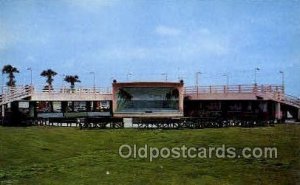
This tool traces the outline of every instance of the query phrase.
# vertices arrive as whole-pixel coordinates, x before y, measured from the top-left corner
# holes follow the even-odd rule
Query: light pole
[[[284,72],[283,71],[279,71],[280,75],[281,73],[282,81],[282,91],[284,94],[285,88],[284,76]]]
[[[229,83],[229,75],[227,74],[223,74],[222,76],[226,77],[226,85],[228,89]]]
[[[26,69],[30,71],[30,77],[31,81],[30,82],[30,86],[32,86],[32,68],[30,67]]]
[[[65,88],[65,84],[64,77],[67,75],[64,74],[60,74],[58,75],[62,77],[62,89],[64,92]]]
[[[165,80],[167,83],[168,77],[167,73],[162,73],[160,74],[165,76]]]
[[[257,72],[260,70],[257,66],[255,69],[255,73],[254,76],[255,74],[254,79],[254,83],[256,87],[257,84]]]
[[[95,72],[91,72],[89,73],[93,75],[93,91],[95,92],[96,87],[95,86]]]
[[[126,81],[129,81],[129,77],[133,75],[132,73],[127,73],[126,79],[128,80]]]
[[[198,97],[199,87],[199,75],[203,74],[199,71],[200,72],[196,72],[196,87],[197,95]]]
[[[3,95],[4,97],[4,88],[3,90],[4,86],[4,74],[2,71],[2,82],[1,87],[2,85],[1,92],[2,90],[1,97],[2,95],[1,99],[2,103],[4,101],[3,97],[4,99]],[[4,103],[1,107],[2,119],[4,118],[5,114],[5,110]]]

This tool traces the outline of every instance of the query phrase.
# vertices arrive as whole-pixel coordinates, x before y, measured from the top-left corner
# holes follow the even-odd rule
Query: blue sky
[[[222,75],[227,73],[231,84],[250,84],[254,82],[254,68],[260,67],[257,77],[258,83],[281,84],[280,70],[284,71],[287,93],[300,96],[300,26],[300,0],[247,0],[243,1],[235,0],[195,0],[165,0],[161,1],[155,0],[98,0],[0,0],[0,65],[11,64],[17,67],[21,72],[17,77],[18,84],[30,83],[30,72],[26,69],[30,66],[33,70],[33,83],[42,86],[46,80],[39,76],[42,70],[50,68],[58,72],[54,82],[56,86],[62,85],[62,74],[78,74],[82,82],[79,86],[93,86],[93,77],[89,72],[94,71],[96,74],[97,86],[109,87],[113,78],[119,81],[127,81],[127,73],[132,73],[128,80],[135,81],[162,81],[166,78],[161,73],[167,73],[169,81],[177,81],[179,77],[185,80],[186,85],[193,85],[195,81],[195,73],[199,71],[203,72],[199,80],[201,85],[220,84],[226,84],[226,78]]]

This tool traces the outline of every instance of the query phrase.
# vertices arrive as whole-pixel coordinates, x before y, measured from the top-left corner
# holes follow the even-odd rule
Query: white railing
[[[39,88],[34,90],[34,93],[40,93],[57,94],[111,94],[112,92],[111,88],[86,88],[80,87],[72,89],[71,88],[63,87],[62,88],[56,89],[51,89]]]
[[[294,96],[288,95],[286,94],[284,97],[284,101],[287,103],[291,104],[298,107],[299,109],[300,107],[300,99]]]
[[[26,86],[19,86],[8,88],[7,87],[3,88],[3,92],[0,96],[0,104],[6,104],[15,101],[23,99],[30,96],[37,98],[37,97],[41,99],[45,98],[46,99],[65,99],[71,98],[89,99],[98,98],[103,96],[106,98],[112,94],[112,92],[111,88],[81,88],[81,87],[73,89],[68,88],[64,87],[59,89],[46,89],[40,88],[38,89],[28,85]]]
[[[31,95],[33,91],[33,88],[34,87],[26,85],[28,86],[22,86],[8,87],[4,87],[2,91],[0,104],[4,104],[27,97]]]
[[[227,86],[217,85],[211,86],[190,86],[185,88],[185,93],[186,95],[193,94],[201,94],[224,93],[266,93],[270,92],[274,93],[278,92],[283,93],[283,87],[278,85],[231,85]]]
[[[220,85],[210,86],[194,86],[186,87],[185,90],[185,95],[189,95],[191,96],[195,95],[201,97],[201,95],[208,94],[223,94],[230,93],[241,94],[245,93],[249,94],[254,94],[258,96],[260,96],[267,99],[271,99],[277,101],[295,106],[299,108],[300,108],[300,99],[296,97],[289,95],[284,94],[284,90],[283,86],[279,85],[256,85],[252,84],[254,85],[236,85],[224,86]]]

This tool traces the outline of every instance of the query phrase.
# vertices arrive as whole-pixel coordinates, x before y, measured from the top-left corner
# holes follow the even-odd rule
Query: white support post
[[[5,117],[5,109],[4,105],[5,107],[4,103],[1,107],[2,111],[2,117]]]
[[[276,104],[275,111],[275,117],[277,120],[278,121],[282,119],[281,105],[278,101]]]

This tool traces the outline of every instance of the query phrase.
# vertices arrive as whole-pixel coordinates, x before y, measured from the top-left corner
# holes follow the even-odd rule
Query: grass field
[[[0,127],[0,184],[130,184],[296,184],[300,182],[300,125],[278,125],[274,127],[252,128],[233,128],[190,130],[143,130],[131,129],[109,130],[80,130],[76,128],[36,127],[18,128]],[[197,147],[210,146],[219,146],[223,144],[241,149],[242,147],[269,146],[274,146],[278,148],[278,159],[237,158],[233,159],[205,159],[199,158],[189,159],[185,158],[175,159],[154,159],[152,163],[147,159],[125,159],[120,157],[118,153],[119,146],[124,144],[143,146],[147,144],[153,147],[171,147],[184,145]]]

